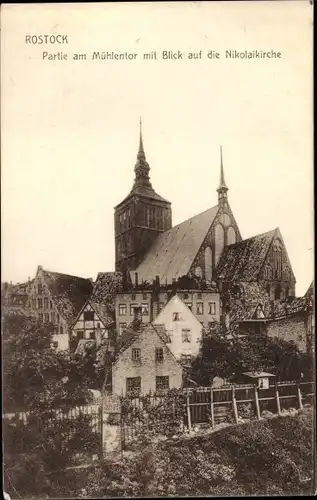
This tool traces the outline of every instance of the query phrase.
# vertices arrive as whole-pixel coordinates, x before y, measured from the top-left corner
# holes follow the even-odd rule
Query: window
[[[169,388],[169,376],[157,376],[156,379],[156,389],[157,391],[164,390],[168,390]]]
[[[125,316],[127,313],[127,308],[126,304],[119,304],[119,315],[121,316]]]
[[[198,303],[197,301],[196,308],[196,312],[198,315],[202,315],[204,313],[203,308],[203,303]]]
[[[216,303],[214,302],[209,302],[208,305],[208,314],[211,315],[215,315],[216,313]]]
[[[281,288],[280,284],[277,284],[275,290],[275,300],[279,300],[281,297]]]
[[[134,309],[140,307],[136,304],[130,304],[130,314],[132,317],[135,313],[134,314]]]
[[[188,299],[189,295],[188,297],[188,293],[184,293],[184,298],[185,300]]]
[[[53,311],[51,314],[51,323],[54,324],[55,324],[55,314]]]
[[[43,321],[43,313],[40,313],[39,315],[39,319],[42,323]]]
[[[49,323],[49,314],[47,313],[46,312],[44,316],[45,320],[45,323]]]
[[[156,362],[162,362],[164,357],[163,354],[163,348],[156,348],[155,351],[155,358]]]
[[[136,294],[132,294],[131,298],[133,301],[136,300]]]
[[[198,293],[197,296],[197,298],[201,300],[202,298],[202,293]]]
[[[173,334],[173,330],[167,330],[166,333],[166,341],[167,343],[171,343],[172,342]]]
[[[40,283],[37,288],[38,294],[41,294],[43,289],[42,290],[42,286]]]
[[[205,278],[207,283],[210,283],[212,280],[212,251],[210,247],[208,245],[205,250]]]
[[[189,354],[181,354],[181,356],[180,360],[182,364],[187,364],[191,362],[191,355]]]
[[[84,311],[84,321],[93,321],[94,319],[94,312],[92,311]]]
[[[119,334],[121,335],[127,326],[127,323],[120,323],[119,326]]]
[[[147,298],[147,294],[145,293],[143,293],[143,300],[146,300]]]
[[[51,300],[50,303],[50,309],[53,309],[53,304]]]
[[[182,329],[182,342],[185,343],[190,343],[191,341],[191,330],[189,329]]]
[[[36,299],[32,299],[32,306],[35,310],[36,306]]]
[[[89,338],[92,339],[96,339],[96,335],[95,331],[91,331],[89,334]]]
[[[57,322],[58,324],[60,320],[60,316],[57,312],[56,320],[57,318]]]
[[[192,307],[193,307],[192,303],[186,303],[186,306],[190,309],[188,310],[192,311]]]
[[[44,308],[47,309],[48,307],[48,298],[44,298]]]
[[[142,311],[142,315],[146,316],[149,315],[149,308],[148,304],[142,304],[141,307]]]
[[[97,329],[100,329],[101,327],[101,325],[99,321],[97,324]]]
[[[127,393],[132,394],[130,393],[139,394],[141,390],[141,377],[131,377],[126,379],[126,383]]]
[[[60,334],[62,335],[64,333],[64,329],[62,325],[60,327]]]
[[[141,349],[139,348],[133,348],[132,351],[132,360],[135,361],[140,361],[141,359]]]
[[[42,298],[39,298],[38,301],[38,308],[41,309],[43,308],[43,302]]]
[[[84,338],[84,331],[77,331],[77,339],[80,340]]]
[[[177,312],[173,312],[173,321],[181,321],[182,319],[181,313]]]

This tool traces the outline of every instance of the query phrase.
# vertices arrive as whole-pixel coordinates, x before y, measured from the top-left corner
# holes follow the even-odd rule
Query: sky
[[[296,291],[299,296],[305,293],[313,278],[313,118],[312,9],[308,1],[272,2],[179,2],[175,3],[3,5],[2,12],[1,57],[2,192],[2,281],[22,282],[35,275],[38,264],[52,271],[95,278],[98,272],[114,270],[114,208],[129,192],[133,183],[139,133],[139,120],[142,115],[144,145],[154,190],[172,203],[174,225],[217,204],[221,144],[229,201],[244,239],[278,227],[281,231],[297,281]],[[225,50],[272,50],[282,53],[281,59],[224,59]],[[25,44],[25,35],[67,34],[68,44],[54,45]],[[92,51],[129,52],[138,54],[136,60],[92,60]],[[142,60],[142,54],[157,50],[159,57],[164,50],[180,51],[185,55],[180,60]],[[68,60],[43,60],[43,51],[67,54]],[[220,60],[207,59],[206,54],[211,50],[219,51]],[[203,59],[188,60],[186,54],[203,52]],[[72,60],[74,53],[86,54],[87,60]]]

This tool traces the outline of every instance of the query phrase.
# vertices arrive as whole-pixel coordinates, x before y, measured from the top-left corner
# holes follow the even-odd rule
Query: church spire
[[[133,189],[137,187],[141,187],[141,186],[152,189],[152,187],[149,179],[149,175],[150,167],[146,159],[143,143],[142,128],[142,121],[140,116],[140,122],[139,143],[139,147],[137,155],[137,161],[134,168],[135,173],[135,177]]]
[[[218,200],[219,204],[223,204],[223,203],[227,198],[227,194],[228,188],[225,182],[224,173],[223,161],[222,146],[220,146],[220,184],[217,190],[218,194]]]

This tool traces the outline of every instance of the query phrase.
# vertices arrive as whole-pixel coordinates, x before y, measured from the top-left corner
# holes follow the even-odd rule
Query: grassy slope
[[[312,475],[313,465],[313,417],[311,409],[297,415],[281,417],[229,427],[208,435],[162,442],[149,445],[131,456],[127,456],[113,461],[107,460],[84,477],[71,480],[74,485],[73,495],[79,495],[80,489],[85,488],[83,495],[96,497],[139,496],[209,495],[216,496],[265,495],[302,494],[311,491],[312,485],[309,479]],[[67,480],[63,477],[60,483],[65,487]]]

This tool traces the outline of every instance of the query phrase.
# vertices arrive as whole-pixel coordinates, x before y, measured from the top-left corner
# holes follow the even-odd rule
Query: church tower
[[[220,184],[217,190],[218,194],[218,203],[219,207],[224,208],[228,207],[227,193],[229,189],[228,188],[225,182],[224,174],[223,161],[222,146],[220,146]]]
[[[137,160],[134,168],[135,176],[134,183],[130,192],[126,198],[115,207],[114,219],[115,227],[115,267],[116,271],[134,270],[143,258],[158,235],[172,227],[172,222],[171,203],[163,198],[155,192],[150,181],[149,173],[150,167],[146,159],[143,145],[142,128],[141,119],[140,121],[140,128],[139,149],[137,155]]]

